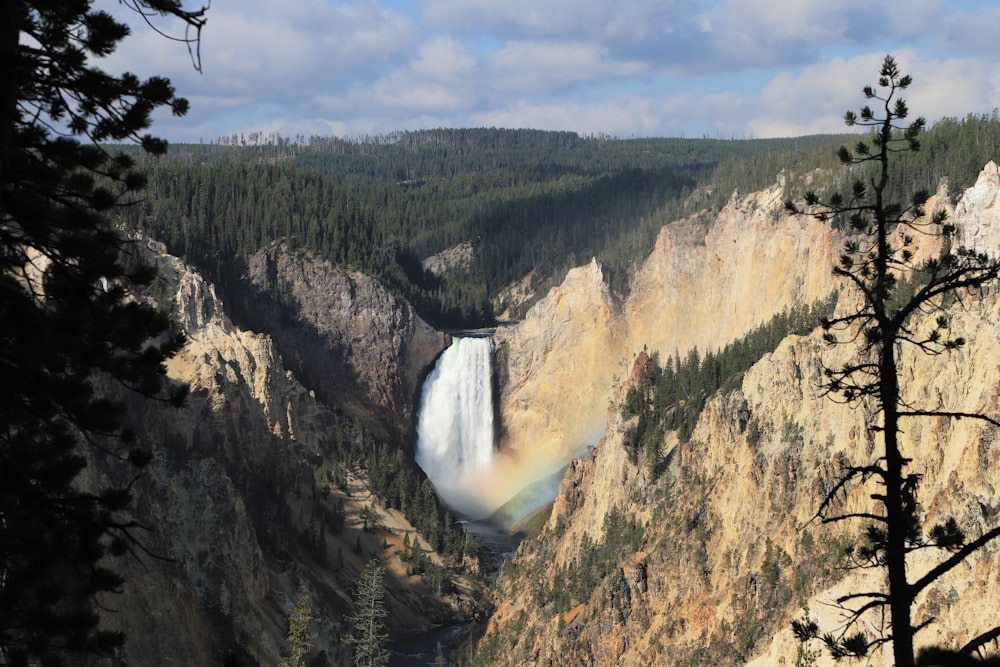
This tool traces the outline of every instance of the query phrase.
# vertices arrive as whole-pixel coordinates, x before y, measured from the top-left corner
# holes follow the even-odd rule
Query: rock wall
[[[789,338],[747,372],[739,388],[711,399],[688,443],[679,443],[671,433],[663,444],[666,472],[654,481],[645,467],[631,463],[622,439],[628,426],[619,409],[627,386],[618,387],[607,414],[607,435],[590,454],[571,463],[541,536],[525,541],[501,573],[496,586],[496,611],[468,654],[473,665],[716,665],[721,664],[796,665],[802,657],[788,624],[807,607],[823,628],[834,629],[841,615],[833,601],[843,592],[880,588],[877,571],[843,570],[843,548],[856,540],[859,526],[820,524],[814,513],[843,465],[867,461],[877,442],[864,413],[821,396],[822,364],[835,367],[847,360],[851,347],[827,348],[818,334]],[[832,287],[829,279],[806,272],[829,275],[831,237],[769,213],[747,228],[755,213],[740,223],[734,215],[750,201],[777,201],[774,191],[732,203],[714,228],[696,234],[690,225],[661,234],[657,252],[638,283],[659,284],[665,295],[658,310],[651,295],[637,296],[623,307],[630,334],[641,329],[628,317],[653,312],[643,331],[672,330],[651,347],[718,344],[784,304],[816,297]],[[914,458],[912,470],[923,475],[920,496],[927,527],[953,514],[971,539],[994,526],[1000,501],[998,429],[980,421],[937,418],[906,423],[903,454]],[[905,400],[922,407],[1000,415],[1000,289],[969,296],[954,312],[953,329],[969,340],[966,349],[931,358],[909,351],[903,358]],[[957,646],[992,626],[1000,611],[1000,545],[993,544],[931,587],[917,601],[914,620],[942,619],[918,635],[918,643]],[[993,254],[1000,252],[1000,177],[992,162],[954,209],[964,239]],[[784,275],[753,269],[754,282],[746,287],[720,273],[728,266],[772,266],[779,256]],[[685,295],[686,274],[709,278],[708,306],[696,305],[696,295]],[[642,525],[643,537],[634,549],[619,544],[623,519]],[[855,490],[843,500],[845,509],[868,507],[870,490]],[[913,577],[931,568],[935,557],[930,551],[913,557]],[[742,299],[749,313],[734,309],[725,296]],[[723,253],[727,245],[740,246],[740,238],[749,238],[751,246]],[[769,218],[776,239],[769,244],[764,224]],[[854,296],[841,292],[842,307],[850,307]],[[888,664],[887,655],[875,655],[871,664]],[[629,364],[613,371],[627,378]],[[821,654],[816,665],[834,664]],[[672,280],[665,266],[682,275]],[[513,385],[506,400],[519,394]]]
[[[534,306],[525,320],[513,326],[499,328],[494,336],[498,369],[501,379],[501,433],[498,458],[494,467],[495,481],[490,488],[499,492],[493,504],[498,505],[527,482],[549,475],[563,465],[588,442],[596,443],[603,431],[607,397],[603,391],[610,386],[612,364],[609,355],[621,356],[620,307],[609,291],[601,264],[595,260],[586,266],[571,270],[561,285],[551,290],[547,297]]]
[[[318,623],[319,664],[338,664],[348,658],[339,640],[357,577],[368,558],[377,553],[386,565],[388,623],[395,637],[463,618],[461,594],[446,601],[409,573],[398,556],[405,536],[435,558],[427,544],[397,511],[380,506],[365,489],[364,480],[349,477],[346,489],[329,482],[330,458],[338,438],[345,438],[345,416],[300,382],[270,336],[234,326],[213,288],[193,270],[151,244],[159,274],[157,292],[170,303],[188,343],[167,365],[167,376],[192,388],[185,406],[179,409],[128,396],[128,416],[139,440],[155,457],[134,485],[136,519],[152,530],[138,534],[148,552],[122,562],[127,583],[123,594],[106,600],[115,613],[106,615],[110,627],[127,633],[123,660],[128,664],[188,665],[201,664],[277,664],[285,641],[287,614],[300,594],[308,591]],[[341,310],[311,311],[304,316],[332,330],[332,319],[360,338],[383,335],[386,340],[355,349],[347,366],[366,382],[385,382],[384,405],[406,412],[395,400],[417,376],[420,354],[431,355],[436,341],[421,338],[424,326],[368,280],[340,272],[324,277],[323,268],[300,260],[299,270],[313,269],[299,289],[325,290],[323,304],[341,304]],[[99,461],[88,469],[89,484],[128,483],[131,474]],[[374,508],[375,528],[363,531],[361,515],[364,507]],[[345,515],[341,530],[331,518],[338,502]],[[410,353],[390,364],[388,346]],[[369,319],[367,332],[349,320]],[[365,362],[379,367],[362,374]],[[391,382],[384,377],[394,372],[402,376]]]
[[[239,320],[252,330],[268,332],[296,377],[327,403],[338,405],[379,429],[382,434],[399,442],[410,443],[414,421],[414,408],[424,375],[449,343],[447,335],[431,328],[406,302],[396,299],[375,280],[361,273],[345,270],[282,245],[274,245],[251,256],[244,285],[237,296]]]
[[[654,249],[633,278],[630,295],[624,300],[610,293],[598,262],[570,271],[564,282],[533,307],[519,324],[499,329],[494,340],[506,350],[500,413],[505,429],[499,448],[511,465],[510,478],[529,480],[567,463],[597,441],[604,430],[606,408],[614,393],[615,379],[627,373],[631,360],[645,347],[664,356],[698,347],[702,350],[718,349],[790,306],[810,304],[827,296],[834,287],[830,267],[840,242],[828,227],[783,214],[783,185],[780,180],[763,192],[734,197],[715,219],[699,215],[662,228]]]

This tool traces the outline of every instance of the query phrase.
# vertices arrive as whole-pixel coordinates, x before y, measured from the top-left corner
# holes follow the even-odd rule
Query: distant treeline
[[[855,139],[850,135],[757,140],[683,139],[618,139],[533,130],[443,129],[388,134],[352,140],[314,137],[234,136],[208,144],[174,145],[165,159],[143,159],[150,183],[142,200],[119,210],[126,223],[144,228],[216,281],[226,282],[239,272],[241,260],[276,240],[372,275],[413,304],[426,319],[443,328],[491,324],[496,314],[495,297],[509,284],[530,274],[539,292],[561,280],[567,269],[599,256],[610,270],[614,290],[627,291],[630,269],[650,251],[658,229],[678,218],[702,209],[717,210],[737,189],[748,193],[771,184],[783,168],[790,175],[789,188],[795,188],[794,176],[835,164],[834,148]],[[967,185],[1000,143],[1000,126],[995,115],[940,122],[927,134],[924,151],[908,158],[900,188],[915,183],[932,190],[943,175],[957,188]],[[478,253],[471,267],[440,277],[422,270],[423,259],[468,240]]]
[[[973,184],[987,162],[1000,159],[1000,109],[988,114],[969,114],[963,119],[945,118],[936,122],[920,138],[921,150],[896,154],[894,158],[899,168],[892,171],[888,195],[896,201],[908,202],[915,191],[924,190],[932,194],[945,182],[953,201]],[[808,188],[818,192],[835,190],[849,191],[851,181],[866,177],[862,169],[843,169],[834,151],[824,146],[810,146],[806,149],[788,153],[760,152],[746,159],[731,157],[722,161],[713,178],[716,187],[714,205],[720,205],[735,189],[751,192],[773,184],[778,173],[784,171],[788,177],[786,197],[802,196]],[[840,144],[850,147],[862,140],[870,143],[869,138],[862,134],[836,137]]]

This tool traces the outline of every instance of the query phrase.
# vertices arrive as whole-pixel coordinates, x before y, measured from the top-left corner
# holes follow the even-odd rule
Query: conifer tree
[[[108,221],[112,208],[134,196],[145,182],[130,156],[110,154],[104,143],[134,141],[153,154],[163,153],[167,143],[146,134],[152,111],[164,105],[183,115],[188,105],[162,77],[141,80],[133,74],[109,75],[91,62],[112,53],[129,28],[85,0],[7,0],[0,4],[0,399],[0,664],[58,664],[86,653],[111,654],[123,641],[121,634],[101,631],[94,601],[103,594],[120,591],[123,581],[113,570],[113,558],[143,550],[136,522],[128,516],[131,481],[150,453],[135,444],[121,425],[122,404],[101,394],[100,386],[121,387],[152,397],[179,402],[185,391],[165,385],[163,361],[177,350],[183,339],[167,335],[167,317],[134,296],[134,287],[151,281],[151,269],[127,258],[128,245]],[[153,21],[157,14],[172,14],[197,31],[204,21],[200,13],[183,11],[178,0],[127,0],[123,3]],[[89,461],[98,456],[121,467],[113,479],[125,480],[105,489],[82,488],[76,478]]]
[[[312,643],[318,635],[311,631],[311,625],[318,620],[313,614],[309,595],[304,593],[296,602],[288,617],[287,657],[282,660],[279,667],[305,667],[307,657],[312,647]]]
[[[383,620],[388,614],[384,602],[385,590],[383,580],[386,569],[374,558],[366,564],[357,583],[353,601],[355,613],[346,620],[355,630],[344,638],[344,643],[353,648],[355,656],[354,664],[360,667],[380,667],[388,664],[389,654],[383,647],[388,637]]]
[[[907,205],[892,200],[888,188],[897,155],[919,150],[924,118],[903,125],[909,110],[900,95],[911,83],[911,77],[901,74],[893,57],[887,56],[882,65],[877,88],[866,85],[863,95],[875,105],[845,114],[846,125],[871,128],[852,150],[840,148],[839,159],[868,175],[856,181],[848,195],[836,193],[824,200],[809,192],[803,205],[786,203],[789,212],[806,212],[824,222],[841,223],[847,240],[835,271],[860,297],[860,306],[852,312],[822,320],[826,341],[832,345],[854,345],[858,350],[851,361],[839,368],[825,367],[823,391],[829,397],[874,415],[870,427],[882,440],[871,461],[849,465],[822,502],[817,516],[825,523],[856,521],[865,525],[853,561],[860,566],[880,569],[885,572],[886,590],[859,591],[838,599],[848,616],[845,626],[822,635],[815,622],[807,618],[792,625],[800,640],[821,639],[835,658],[865,656],[876,648],[891,642],[895,667],[911,667],[915,664],[913,609],[917,595],[1000,534],[999,526],[970,541],[952,517],[925,531],[917,498],[920,479],[918,452],[907,449],[899,438],[906,420],[921,418],[974,418],[998,425],[989,415],[914,405],[901,379],[900,354],[906,347],[934,357],[962,347],[966,341],[951,332],[951,310],[997,280],[1000,269],[998,261],[978,251],[956,247],[955,230],[943,211],[924,216],[928,192],[915,192]],[[838,513],[837,503],[844,493],[857,486],[870,486],[875,506],[868,511]],[[908,556],[920,549],[938,549],[942,554],[936,566],[925,572],[914,572]],[[914,235],[940,241],[942,251],[921,263],[916,260]],[[859,628],[864,615],[879,613],[888,617],[888,632],[874,636]],[[998,632],[993,630],[968,643],[959,652],[966,661]]]

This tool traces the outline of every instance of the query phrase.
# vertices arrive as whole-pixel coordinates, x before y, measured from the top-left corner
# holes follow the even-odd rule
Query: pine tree
[[[314,615],[310,603],[310,596],[304,593],[299,598],[290,613],[288,619],[287,657],[280,662],[279,667],[305,667],[307,657],[312,647],[312,643],[316,637],[316,633],[311,631],[311,625],[318,620]]]
[[[909,116],[907,106],[900,94],[910,86],[912,77],[901,75],[893,57],[885,57],[877,88],[866,86],[863,95],[877,107],[863,106],[859,115],[849,111],[845,116],[846,125],[872,128],[872,133],[858,142],[853,151],[842,147],[838,155],[844,164],[868,170],[867,180],[856,180],[849,195],[833,194],[824,202],[814,193],[806,194],[805,209],[821,221],[841,223],[847,239],[834,273],[846,281],[862,300],[858,310],[822,320],[826,341],[832,345],[856,345],[856,357],[842,367],[824,369],[824,391],[829,397],[875,415],[871,427],[881,438],[882,447],[870,461],[849,466],[822,503],[817,516],[825,523],[856,521],[864,524],[861,545],[853,555],[858,566],[880,568],[886,573],[887,589],[858,592],[839,598],[849,621],[836,632],[821,635],[816,623],[806,617],[792,626],[802,640],[821,638],[834,657],[863,657],[875,648],[891,642],[895,667],[912,667],[915,663],[912,611],[917,595],[1000,534],[999,526],[968,542],[955,519],[948,519],[924,532],[917,495],[922,474],[910,471],[915,453],[905,450],[899,438],[904,421],[916,418],[973,418],[1000,425],[987,415],[913,405],[902,382],[899,355],[907,347],[934,357],[962,347],[966,341],[950,332],[951,310],[977,294],[976,290],[996,282],[1000,271],[998,260],[976,251],[955,247],[955,230],[942,211],[925,217],[926,192],[914,192],[908,205],[893,200],[888,188],[897,156],[918,150],[925,121],[921,117],[905,126],[898,124]],[[869,511],[838,513],[835,509],[840,496],[855,485],[875,485],[870,495],[877,505]],[[914,578],[908,558],[912,552],[936,548],[944,554],[936,566]],[[937,237],[943,247],[938,255],[919,263],[915,258],[913,235],[918,233],[927,238]],[[887,614],[889,632],[872,636],[859,627],[865,614]],[[963,662],[1000,633],[994,628],[961,648]],[[791,212],[803,212],[803,207],[789,202],[786,206]]]
[[[128,154],[111,155],[103,142],[137,141],[149,153],[163,153],[166,143],[145,133],[153,110],[164,105],[183,115],[188,105],[161,76],[142,81],[133,74],[111,76],[89,62],[109,54],[128,33],[128,27],[85,0],[7,1],[0,3],[0,378],[0,603],[0,664],[58,664],[84,653],[111,654],[124,637],[100,630],[95,599],[120,590],[124,581],[112,570],[114,557],[142,551],[137,525],[128,515],[131,482],[103,489],[83,489],[75,480],[90,459],[99,456],[120,466],[116,479],[131,480],[150,457],[121,427],[122,403],[101,396],[101,386],[123,387],[143,395],[179,403],[185,391],[165,384],[163,362],[183,343],[180,337],[167,335],[167,317],[134,295],[134,287],[152,281],[152,270],[128,258],[130,246],[108,222],[113,207],[132,198],[146,181]],[[134,10],[173,14],[197,30],[204,21],[197,12],[185,12],[175,0],[127,1]]]
[[[375,667],[388,665],[389,653],[383,648],[388,636],[383,620],[388,614],[384,602],[385,593],[383,580],[386,569],[376,559],[372,559],[366,565],[358,581],[353,601],[355,613],[346,620],[354,628],[354,632],[344,638],[344,643],[353,648],[355,656],[354,664],[360,667]]]

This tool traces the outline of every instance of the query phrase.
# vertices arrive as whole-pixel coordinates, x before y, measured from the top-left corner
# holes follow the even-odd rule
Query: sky
[[[528,128],[630,137],[766,138],[845,131],[842,114],[865,103],[860,89],[875,82],[884,55],[892,54],[914,81],[906,96],[912,114],[929,120],[993,112],[1000,104],[1000,9],[991,1],[891,0],[569,0],[212,0],[201,42],[202,73],[195,71],[185,45],[162,38],[113,0],[94,3],[127,20],[134,31],[101,66],[109,72],[167,76],[192,108],[183,119],[157,114],[152,133],[175,142],[199,142],[248,133],[356,138],[402,130],[448,127]],[[182,27],[164,19],[156,23],[166,33],[182,34]],[[204,4],[185,0],[188,10]]]

